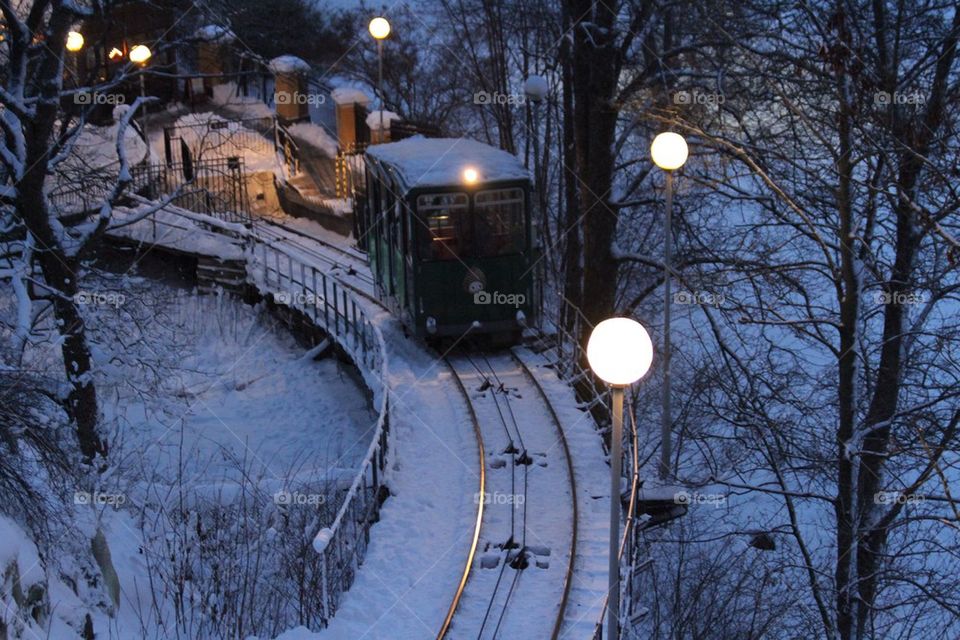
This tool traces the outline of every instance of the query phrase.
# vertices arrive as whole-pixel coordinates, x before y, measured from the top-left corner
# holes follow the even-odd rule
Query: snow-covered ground
[[[205,296],[128,275],[85,279],[80,297],[90,332],[104,422],[110,432],[112,466],[91,489],[74,495],[75,526],[89,541],[97,527],[104,533],[119,580],[119,605],[113,618],[106,614],[109,605],[94,610],[93,623],[99,637],[134,638],[215,637],[230,625],[207,609],[257,605],[274,611],[258,625],[252,620],[247,628],[269,637],[296,624],[296,601],[284,598],[276,605],[267,593],[289,593],[295,578],[287,573],[319,527],[328,523],[369,446],[377,419],[364,383],[350,368],[331,358],[318,360],[266,311],[227,297]],[[59,576],[74,576],[69,557],[60,564],[44,557],[41,572],[46,572],[54,618],[51,637],[72,637],[66,624],[82,624],[82,612],[105,593],[83,588],[78,595]],[[25,584],[39,568],[34,547],[21,532],[0,548],[0,559],[18,557]],[[27,360],[38,365],[53,352],[40,347]],[[242,602],[237,600],[235,579],[250,581]],[[17,527],[4,518],[0,523],[5,532]]]

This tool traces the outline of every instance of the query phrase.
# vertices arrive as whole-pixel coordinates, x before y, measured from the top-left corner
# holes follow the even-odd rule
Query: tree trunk
[[[587,323],[581,326],[580,344],[585,346],[592,327],[614,314],[618,268],[610,250],[618,220],[618,210],[610,205],[614,165],[614,144],[618,111],[614,103],[617,87],[619,53],[615,44],[616,3],[595,2],[575,0],[570,3],[568,11],[575,18],[573,59],[574,135],[577,153],[577,169],[580,211],[583,218],[584,251],[583,258],[583,291],[590,294],[583,299],[582,309]]]
[[[577,177],[578,173],[574,132],[573,79],[573,66],[571,46],[569,38],[563,38],[561,47],[563,116],[562,121],[562,160],[565,170],[560,172],[564,187],[563,198],[565,209],[561,232],[565,239],[564,266],[564,294],[567,302],[578,308],[582,306],[582,247],[580,234],[582,226],[579,213]],[[560,319],[565,330],[571,333],[575,332],[577,317],[566,305],[561,304],[561,309],[565,309],[565,315]],[[565,34],[570,28],[570,17],[567,5],[563,4],[562,27]]]

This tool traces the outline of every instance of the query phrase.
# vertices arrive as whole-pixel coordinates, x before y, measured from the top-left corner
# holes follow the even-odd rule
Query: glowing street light
[[[145,45],[136,45],[129,51],[129,58],[132,63],[143,65],[152,57],[152,51]]]
[[[686,162],[688,155],[688,148],[685,139],[679,134],[672,132],[665,132],[657,135],[652,142],[650,151],[653,162],[660,168],[669,171],[678,169]]]
[[[385,135],[383,117],[383,112],[385,108],[385,99],[383,91],[383,40],[390,34],[391,30],[389,22],[383,17],[375,17],[369,23],[368,30],[377,43],[378,57],[378,92],[380,96],[379,125],[379,139],[381,143],[385,140]]]
[[[375,39],[380,40],[387,38],[390,33],[391,29],[389,22],[384,17],[375,17],[370,21],[368,29],[370,33]]]
[[[471,185],[475,184],[479,179],[479,173],[474,167],[468,167],[463,170],[463,179],[466,184]]]
[[[81,33],[75,31],[71,31],[67,33],[66,45],[66,49],[72,53],[76,53],[82,49],[84,44],[84,38]]]
[[[651,156],[654,163],[666,172],[666,201],[664,225],[664,338],[663,360],[664,380],[662,398],[661,433],[661,453],[658,477],[663,480],[669,478],[672,452],[671,419],[671,318],[672,306],[671,283],[672,221],[673,171],[683,166],[688,156],[688,148],[683,136],[673,132],[665,132],[657,135],[651,145]]]
[[[610,445],[610,487],[611,491],[607,609],[607,640],[619,640],[619,617],[620,577],[619,554],[620,498],[620,478],[621,472],[624,388],[642,378],[650,368],[653,357],[653,347],[650,337],[642,325],[629,318],[618,317],[605,320],[598,324],[591,333],[587,346],[587,359],[592,371],[612,388],[613,421]]]
[[[131,62],[141,66],[145,66],[147,62],[152,56],[152,52],[148,46],[140,44],[133,47],[129,52],[128,56]],[[141,71],[139,80],[140,80],[141,99],[144,101],[143,108],[143,119],[142,123],[144,140],[147,148],[147,156],[149,159],[150,153],[150,144],[148,132],[148,115],[145,102],[145,74]]]

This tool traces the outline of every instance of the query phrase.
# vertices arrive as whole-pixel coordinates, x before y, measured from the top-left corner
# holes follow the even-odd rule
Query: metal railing
[[[153,200],[172,197],[171,204],[178,207],[233,223],[248,223],[252,221],[249,208],[243,157],[207,159],[197,162],[157,163],[141,164],[131,169],[132,184],[130,190],[140,196]]]
[[[378,397],[378,417],[374,436],[363,461],[333,521],[320,530],[314,547],[321,555],[321,621],[325,627],[339,606],[342,595],[352,584],[365,555],[370,537],[370,528],[379,518],[380,507],[387,493],[384,481],[390,437],[388,391],[385,380],[386,352],[381,333],[370,321],[349,290],[337,279],[304,262],[286,250],[256,239],[248,248],[248,277],[263,294],[269,294],[275,303],[295,309],[314,324],[336,338],[341,348],[350,356]]]

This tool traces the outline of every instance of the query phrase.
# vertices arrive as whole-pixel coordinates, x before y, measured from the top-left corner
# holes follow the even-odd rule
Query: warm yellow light
[[[650,368],[653,357],[653,347],[650,337],[642,325],[629,318],[618,317],[605,320],[598,324],[592,332],[587,344],[587,358],[590,366],[596,375],[610,385],[619,386],[629,385],[643,377]]]
[[[391,28],[389,23],[384,17],[374,17],[369,24],[369,32],[375,39],[380,40],[384,39],[389,35]]]
[[[84,39],[81,33],[74,31],[70,31],[67,36],[66,43],[66,49],[71,52],[76,52],[82,49],[84,43]]]
[[[671,132],[665,132],[657,135],[654,139],[651,145],[651,156],[655,164],[662,169],[667,170],[674,170],[679,168],[686,162],[688,155],[688,147],[683,137],[677,133]]]
[[[108,54],[109,60],[116,60],[123,57],[123,53],[119,48],[113,47]]]
[[[129,58],[131,62],[138,64],[143,64],[152,57],[152,51],[145,45],[136,45],[129,51]]]
[[[475,184],[479,179],[479,174],[477,170],[471,167],[466,167],[463,172],[463,179],[466,184]]]

